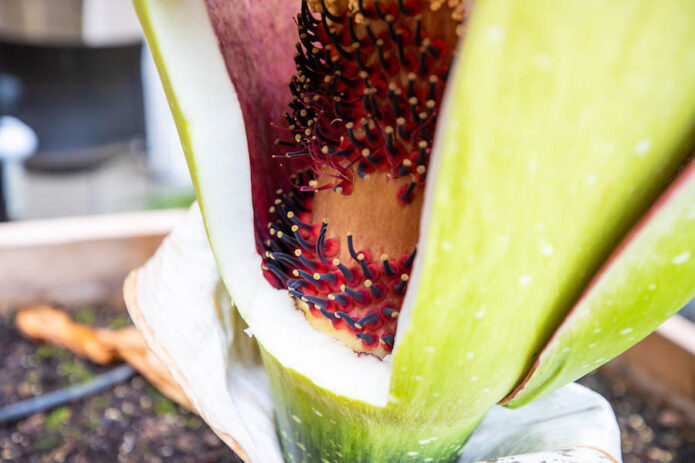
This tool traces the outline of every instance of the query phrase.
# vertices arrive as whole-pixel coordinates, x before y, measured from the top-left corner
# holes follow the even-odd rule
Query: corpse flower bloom
[[[274,396],[276,424],[285,461],[454,461],[486,412],[497,402],[519,407],[591,371],[644,337],[695,294],[695,165],[691,160],[695,97],[695,5],[685,0],[662,4],[623,0],[590,3],[487,0],[479,4],[419,0],[341,1],[136,0],[136,5],[166,89],[188,161],[212,249],[229,295],[259,344]]]

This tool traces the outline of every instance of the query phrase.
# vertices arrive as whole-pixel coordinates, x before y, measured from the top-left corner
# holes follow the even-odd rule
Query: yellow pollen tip
[[[314,273],[313,276],[314,279],[316,280],[320,280],[320,274],[318,273]]]
[[[292,271],[293,276],[295,276],[295,277],[299,276],[299,273],[296,269]]]
[[[385,261],[389,260],[389,258],[387,254],[383,254],[380,259],[380,260]]]
[[[297,225],[293,225],[291,228],[291,231],[294,232],[298,231],[299,227]]]
[[[409,280],[409,276],[406,274],[402,274],[400,278],[402,282],[403,281],[407,281]]]
[[[338,266],[340,264],[340,260],[336,258],[334,259],[333,259],[332,263],[334,264],[332,265]]]
[[[364,254],[360,253],[359,255],[358,253],[357,259],[361,261],[365,259],[365,258]]]
[[[295,256],[298,257],[302,255],[302,251],[300,249],[296,249],[294,252]]]
[[[367,279],[364,283],[365,287],[370,288],[372,285],[373,284],[371,280]]]
[[[343,283],[340,287],[342,289],[340,290],[344,292],[346,287]]]
[[[291,219],[292,217],[293,219],[294,215],[293,211],[289,211],[287,214],[287,218]]]

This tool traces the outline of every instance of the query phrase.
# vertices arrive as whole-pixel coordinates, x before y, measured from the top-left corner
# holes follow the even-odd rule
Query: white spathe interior
[[[198,196],[210,241],[223,279],[235,303],[257,340],[284,365],[338,395],[380,406],[388,402],[391,374],[391,355],[382,360],[369,355],[358,355],[338,341],[314,329],[294,305],[287,292],[274,289],[261,274],[261,258],[256,251],[254,233],[249,156],[242,114],[203,0],[146,0],[152,32],[149,40],[154,40],[161,59],[158,65],[164,78],[168,80],[180,110],[179,131],[190,139],[186,148],[198,188]],[[413,303],[412,291],[408,291],[403,309],[406,315],[399,324],[402,331]],[[413,280],[408,288],[415,288],[417,282]],[[425,242],[421,229],[420,243]],[[414,263],[418,270],[420,258]],[[425,209],[423,219],[429,215]]]

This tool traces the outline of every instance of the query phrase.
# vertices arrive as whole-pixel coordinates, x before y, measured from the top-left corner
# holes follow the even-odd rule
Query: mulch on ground
[[[600,370],[584,377],[578,382],[602,394],[610,402],[617,417],[620,428],[624,463],[695,463],[695,423],[689,422],[680,411],[655,398],[642,395],[633,390],[623,381],[612,376],[602,375]]]
[[[136,375],[129,380],[103,392],[43,413],[37,413],[14,423],[0,424],[0,462],[83,462],[108,461],[131,462],[240,462],[233,453],[205,424],[202,419],[180,407],[162,395],[140,376]],[[12,316],[0,317],[0,406],[12,403],[87,380],[114,367],[97,365],[76,356],[64,349],[44,344],[37,344],[22,337],[15,328]],[[125,313],[107,309],[85,308],[72,313],[75,320],[93,325],[120,328],[130,323]]]

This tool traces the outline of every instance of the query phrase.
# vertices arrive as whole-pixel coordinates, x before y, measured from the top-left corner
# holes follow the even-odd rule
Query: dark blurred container
[[[0,0],[0,79],[17,78],[20,84],[14,97],[15,103],[4,109],[5,113],[16,116],[35,130],[39,138],[39,152],[25,164],[30,170],[67,171],[92,168],[111,156],[130,151],[131,144],[144,140],[144,126],[141,69],[142,46],[139,29],[129,0]]]

